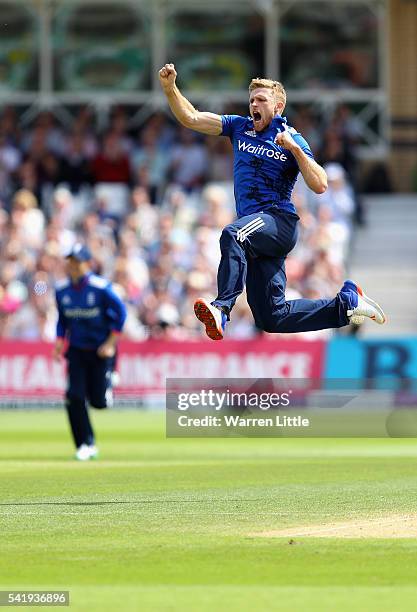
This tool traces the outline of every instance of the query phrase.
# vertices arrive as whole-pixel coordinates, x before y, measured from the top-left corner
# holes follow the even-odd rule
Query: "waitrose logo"
[[[253,145],[247,142],[239,140],[238,141],[238,147],[239,151],[243,151],[255,155],[265,156],[279,161],[285,161],[288,159],[286,155],[279,151],[269,148],[264,145]]]

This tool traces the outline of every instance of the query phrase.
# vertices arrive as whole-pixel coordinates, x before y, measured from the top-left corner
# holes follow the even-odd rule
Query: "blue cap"
[[[71,258],[75,259],[80,262],[90,261],[92,258],[92,254],[87,246],[80,243],[75,243],[71,251],[66,255],[66,258]]]

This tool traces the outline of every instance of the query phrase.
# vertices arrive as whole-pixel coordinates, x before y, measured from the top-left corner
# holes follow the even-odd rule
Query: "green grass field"
[[[294,526],[417,512],[417,442],[411,439],[227,439],[195,440],[165,439],[164,414],[123,411],[93,414],[102,458],[96,462],[80,463],[71,460],[72,450],[64,413],[56,411],[23,412],[1,411],[0,416],[0,442],[1,538],[0,577],[1,589],[70,589],[71,610],[108,611],[268,611],[403,611],[415,609],[417,598],[417,539],[327,538],[295,537],[257,537],[258,532]]]

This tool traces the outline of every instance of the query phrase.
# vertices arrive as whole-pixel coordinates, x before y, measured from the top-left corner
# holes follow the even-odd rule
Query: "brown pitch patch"
[[[413,514],[403,515],[399,514],[368,519],[357,519],[348,521],[328,523],[319,525],[307,525],[276,530],[254,533],[249,535],[256,537],[263,537],[267,538],[278,537],[287,537],[291,538],[300,537],[371,538],[417,538],[417,514]]]

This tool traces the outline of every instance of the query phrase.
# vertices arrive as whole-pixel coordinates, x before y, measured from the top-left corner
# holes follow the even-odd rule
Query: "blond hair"
[[[249,85],[249,93],[258,88],[264,88],[271,89],[275,98],[277,102],[282,102],[285,108],[286,102],[286,92],[281,82],[269,79],[256,77],[257,78],[252,79]]]
[[[13,198],[12,205],[13,209],[14,208],[18,207],[25,210],[33,209],[38,207],[38,202],[36,197],[30,190],[22,188],[16,192]]]

